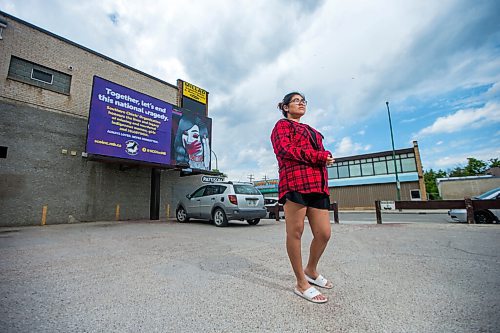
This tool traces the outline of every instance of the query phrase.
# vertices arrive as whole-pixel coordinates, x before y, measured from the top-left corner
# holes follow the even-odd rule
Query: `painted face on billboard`
[[[191,161],[199,162],[203,160],[203,152],[202,139],[200,136],[200,130],[198,125],[195,125],[182,133],[182,143],[188,154]]]
[[[190,168],[208,170],[210,169],[210,162],[211,152],[209,136],[209,130],[203,119],[197,116],[196,117],[184,115],[180,119],[174,143],[175,160],[175,164],[180,165],[188,164]]]

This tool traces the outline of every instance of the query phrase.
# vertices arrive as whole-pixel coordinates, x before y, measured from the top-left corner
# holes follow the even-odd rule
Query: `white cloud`
[[[456,166],[463,165],[467,164],[467,159],[472,157],[480,160],[487,161],[493,158],[498,158],[500,155],[500,148],[494,148],[493,150],[491,149],[473,150],[468,152],[462,153],[457,153],[450,155],[443,156],[435,160],[432,164],[432,168],[441,168],[443,169],[452,168]]]
[[[494,103],[488,103],[483,108],[460,110],[453,114],[443,117],[437,118],[433,124],[421,130],[416,136],[419,137],[429,135],[444,133],[452,133],[464,130],[466,128],[479,128],[485,125],[490,125],[494,123],[500,122],[500,104]]]
[[[284,1],[276,0],[159,2],[154,0],[134,1],[111,0],[65,1],[60,0],[32,1],[0,0],[0,8],[20,18],[173,84],[180,78],[210,91],[209,113],[213,120],[213,149],[217,152],[219,170],[246,180],[247,175],[277,175],[277,166],[269,138],[274,123],[282,116],[275,106],[285,93],[297,89],[305,93],[309,102],[307,114],[302,120],[320,130],[325,137],[325,147],[340,157],[382,148],[377,144],[381,132],[373,120],[385,113],[385,101],[390,98],[396,120],[398,110],[413,117],[402,117],[401,123],[420,137],[473,129],[498,120],[498,92],[500,88],[500,58],[497,46],[500,42],[497,27],[499,4],[493,0],[475,3],[454,0],[432,1],[404,1],[390,0],[368,1]],[[445,93],[466,87],[474,87],[495,83],[484,96],[485,107],[476,110],[477,99],[470,98],[471,106],[434,120],[436,116],[406,100],[410,97],[432,100]],[[357,142],[353,142],[350,136],[360,124],[369,121],[369,127],[358,132]],[[422,129],[421,119],[429,119],[430,126]],[[117,15],[116,24],[110,19],[109,14]],[[447,139],[439,138],[446,148]]]
[[[343,137],[340,141],[335,147],[335,149],[333,153],[335,157],[340,157],[359,154],[360,152],[369,150],[372,147],[369,145],[363,145],[359,143],[354,143],[350,137]]]

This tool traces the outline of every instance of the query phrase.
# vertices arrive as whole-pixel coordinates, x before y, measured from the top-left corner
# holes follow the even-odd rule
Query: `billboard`
[[[178,79],[177,83],[179,94],[179,104],[182,108],[191,110],[199,115],[204,117],[208,116],[208,92],[192,84],[179,79]]]
[[[171,145],[172,113],[173,105],[155,98],[98,77],[94,76],[88,123],[86,147],[87,153],[151,163],[166,164],[171,164]]]
[[[183,95],[203,104],[207,104],[207,91],[204,90],[194,85],[187,82],[183,81],[183,89],[182,93]]]
[[[211,170],[211,142],[212,120],[188,109],[176,107],[173,108],[172,115],[172,129],[171,133],[172,151],[172,159],[171,164],[187,168],[203,170]]]

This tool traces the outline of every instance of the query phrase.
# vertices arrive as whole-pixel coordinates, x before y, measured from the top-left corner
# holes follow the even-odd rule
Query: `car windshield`
[[[234,188],[234,190],[236,194],[242,194],[259,195],[261,194],[256,188],[251,185],[236,185],[235,183]]]
[[[478,199],[484,199],[490,196],[494,193],[500,191],[500,188],[497,188],[493,189],[482,194],[476,197]]]

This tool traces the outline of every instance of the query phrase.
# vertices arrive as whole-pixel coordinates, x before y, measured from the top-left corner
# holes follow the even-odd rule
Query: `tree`
[[[458,166],[453,169],[449,172],[449,177],[453,177],[475,176],[484,174],[487,168],[487,163],[481,160],[471,157],[467,159],[468,161],[466,166],[462,168]]]
[[[439,195],[438,187],[436,182],[437,178],[442,178],[447,177],[447,173],[441,169],[436,172],[432,169],[428,170],[430,171],[425,171],[424,174],[424,180],[426,188],[426,191],[429,196],[429,199],[434,200],[441,199]]]
[[[500,167],[500,160],[497,158],[493,158],[495,159],[491,159],[490,158],[489,163],[490,161],[489,168],[497,167]]]
[[[464,168],[468,176],[472,176],[484,174],[487,168],[487,164],[484,161],[476,159],[472,157],[471,158],[467,158],[468,162],[468,163]]]
[[[227,175],[226,174],[221,172],[221,171],[217,169],[213,169],[210,171],[215,172],[216,172],[220,174],[219,176],[225,178],[227,178]]]

